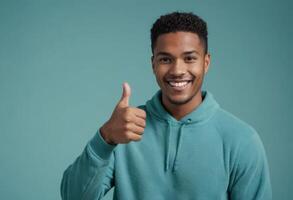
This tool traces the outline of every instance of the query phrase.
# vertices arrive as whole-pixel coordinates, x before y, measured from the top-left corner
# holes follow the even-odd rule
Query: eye
[[[188,62],[192,62],[196,61],[197,58],[194,56],[187,56],[186,58],[185,56],[185,61]]]
[[[159,63],[164,64],[172,63],[171,62],[171,58],[167,57],[163,57],[159,58]]]

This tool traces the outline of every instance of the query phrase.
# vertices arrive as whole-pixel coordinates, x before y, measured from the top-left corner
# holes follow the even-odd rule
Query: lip
[[[180,92],[183,91],[192,84],[193,80],[167,80],[166,83],[168,88],[172,89],[171,90]],[[188,82],[184,85],[180,86],[175,86],[170,84],[170,82],[177,82],[175,83],[184,82]]]
[[[193,79],[191,78],[187,78],[183,79],[166,79],[166,82],[180,82],[189,81],[193,81]]]

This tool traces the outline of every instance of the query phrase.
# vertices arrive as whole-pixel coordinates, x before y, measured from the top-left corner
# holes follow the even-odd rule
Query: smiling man
[[[256,131],[249,125],[221,108],[210,92],[201,90],[204,77],[209,68],[210,56],[208,50],[207,25],[200,17],[192,13],[175,12],[160,17],[153,25],[151,30],[152,62],[152,68],[160,89],[146,104],[138,107],[129,107],[129,99],[131,95],[131,89],[127,83],[123,83],[123,93],[109,120],[105,122],[89,142],[80,156],[64,171],[61,187],[61,195],[63,199],[100,199],[115,185],[114,199],[129,200],[171,200],[175,199],[182,200],[268,200],[272,199],[271,188],[268,165],[263,145]]]
[[[155,40],[156,35],[152,36],[155,47],[153,47],[153,55],[152,60],[153,70],[159,85],[162,91],[162,103],[166,108],[175,118],[179,120],[184,116],[196,108],[202,101],[201,88],[204,76],[208,69],[210,61],[210,56],[206,51],[206,42],[200,39],[199,35],[192,32],[184,32],[180,30],[175,32],[167,33],[157,36],[156,42]],[[154,26],[153,31],[157,28],[160,30],[160,27],[155,27]]]

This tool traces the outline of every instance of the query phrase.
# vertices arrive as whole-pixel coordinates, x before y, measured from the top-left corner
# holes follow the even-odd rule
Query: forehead
[[[161,52],[167,52],[173,54],[180,54],[183,52],[196,50],[198,52],[204,52],[203,46],[199,37],[196,33],[186,32],[176,32],[174,33],[168,33],[160,35],[157,39],[156,44],[154,49],[154,53]]]

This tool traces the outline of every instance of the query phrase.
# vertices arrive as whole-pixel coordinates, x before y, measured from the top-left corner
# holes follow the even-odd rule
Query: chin
[[[173,98],[169,96],[167,96],[168,101],[172,104],[177,105],[183,105],[187,103],[192,100],[193,96],[189,96],[185,97],[175,98],[173,96]]]

